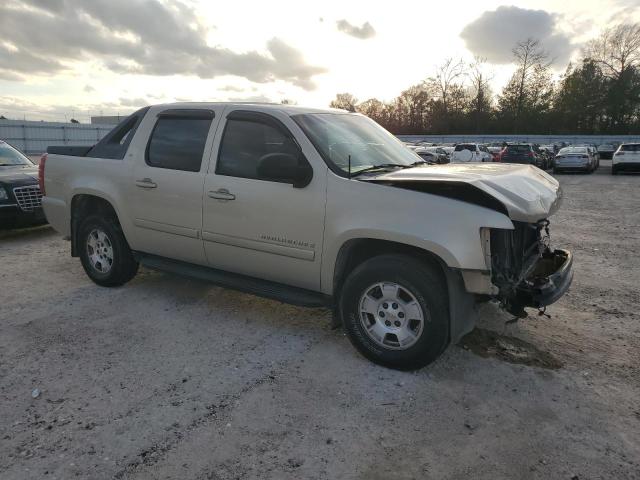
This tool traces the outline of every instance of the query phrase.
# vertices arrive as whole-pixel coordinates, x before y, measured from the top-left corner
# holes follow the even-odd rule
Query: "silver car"
[[[556,173],[560,171],[583,171],[589,173],[593,172],[595,169],[596,162],[589,148],[587,147],[565,147],[560,150],[556,156],[554,162],[553,172]]]

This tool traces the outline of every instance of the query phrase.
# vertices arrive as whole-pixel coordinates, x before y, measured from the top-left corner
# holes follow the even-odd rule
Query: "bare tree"
[[[527,83],[538,67],[542,67],[546,69],[550,68],[550,62],[548,62],[548,54],[541,46],[539,41],[535,39],[529,38],[527,40],[517,43],[512,51],[518,67],[517,74],[518,80],[516,92],[516,105],[514,123],[514,131],[518,131],[519,123],[525,100]]]
[[[356,97],[349,93],[339,93],[334,100],[330,102],[330,107],[333,108],[343,109],[351,112],[355,112],[358,101]]]
[[[626,70],[640,65],[640,23],[633,24],[621,24],[605,30],[600,37],[589,42],[584,51],[585,56],[591,59],[602,68],[604,74],[610,78],[618,79],[622,77]]]
[[[381,101],[375,98],[371,98],[361,103],[357,107],[357,111],[379,123],[384,123],[387,109],[385,104]]]
[[[452,58],[448,58],[438,67],[435,76],[435,83],[438,89],[439,96],[442,102],[445,114],[448,113],[449,107],[449,98],[451,89],[454,84],[463,80],[465,69],[465,63],[461,60],[455,60]]]
[[[469,71],[468,76],[471,83],[471,94],[472,98],[470,102],[471,110],[475,126],[476,132],[480,132],[483,122],[489,115],[492,105],[492,94],[490,86],[493,75],[487,72],[486,63],[486,59],[481,57],[476,56],[473,63],[469,65]]]

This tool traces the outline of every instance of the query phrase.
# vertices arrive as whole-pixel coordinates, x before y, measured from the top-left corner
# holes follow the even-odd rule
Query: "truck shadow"
[[[549,353],[541,350],[534,345],[518,338],[510,336],[503,335],[493,331],[481,328],[477,328],[463,337],[457,345],[484,358],[495,358],[509,363],[526,365],[555,370],[560,368],[564,365],[557,359]]]
[[[0,240],[24,238],[26,240],[30,240],[53,235],[56,233],[51,226],[47,224],[42,225],[20,228],[0,226]]]

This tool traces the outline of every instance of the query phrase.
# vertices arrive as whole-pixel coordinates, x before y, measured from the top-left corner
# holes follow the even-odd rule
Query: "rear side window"
[[[625,144],[621,145],[620,150],[623,151],[628,152],[626,151],[633,152],[640,152],[640,144]]]
[[[195,172],[200,171],[205,146],[211,123],[211,118],[165,117],[160,117],[155,126],[148,144],[146,155],[147,164],[154,167]]]
[[[236,119],[231,116],[227,120],[220,148],[216,169],[216,174],[253,179],[260,179],[257,170],[260,160],[266,155],[276,153],[284,153],[298,158],[300,162],[304,161],[299,148],[289,132],[274,122],[267,119],[263,120],[257,116],[253,118],[239,114]]]

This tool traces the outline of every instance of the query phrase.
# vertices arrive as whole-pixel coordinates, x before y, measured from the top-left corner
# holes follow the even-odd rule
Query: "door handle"
[[[208,197],[220,200],[233,200],[236,198],[234,194],[231,194],[228,190],[224,188],[221,188],[215,191],[209,191],[208,193]]]
[[[135,181],[136,186],[143,188],[147,188],[148,189],[157,187],[157,184],[153,182],[150,178],[143,178],[143,179]]]

